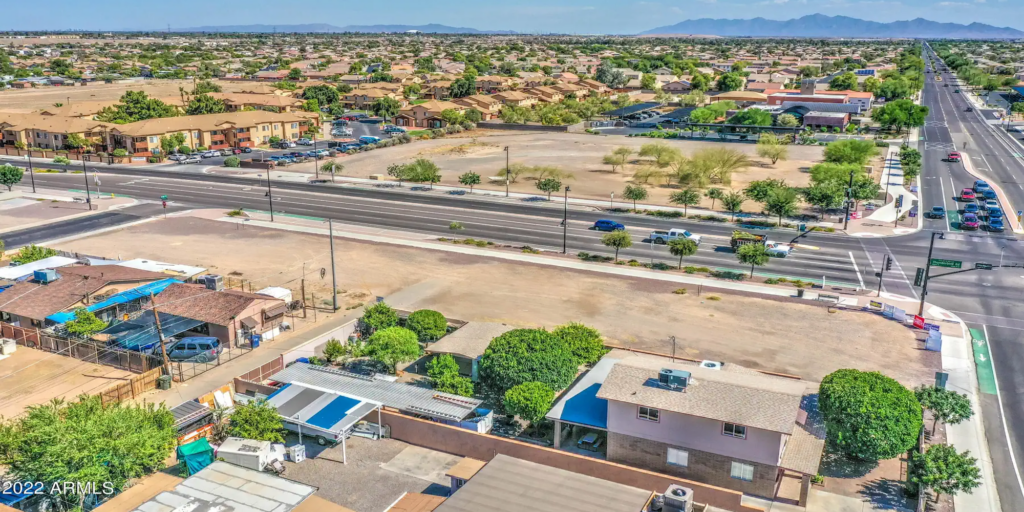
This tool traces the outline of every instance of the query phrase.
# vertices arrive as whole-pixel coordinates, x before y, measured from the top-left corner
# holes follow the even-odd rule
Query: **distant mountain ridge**
[[[247,25],[207,26],[171,29],[175,32],[249,33],[341,33],[345,32],[364,33],[400,33],[414,31],[426,33],[453,34],[515,34],[515,31],[488,31],[465,27],[455,27],[438,24],[416,25],[352,25],[340,27],[324,23],[315,23],[313,24],[274,25],[259,24]]]
[[[715,19],[705,18],[685,21],[669,26],[660,27],[645,31],[641,35],[699,34],[732,37],[816,37],[827,38],[840,37],[863,38],[957,38],[968,39],[999,38],[1024,38],[1024,31],[1008,27],[997,27],[980,23],[962,24],[936,22],[919,18],[913,20],[884,23],[863,20],[850,17],[815,14],[788,20],[769,20],[764,18],[742,19]]]

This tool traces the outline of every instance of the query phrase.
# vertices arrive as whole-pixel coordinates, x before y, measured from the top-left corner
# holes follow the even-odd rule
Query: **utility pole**
[[[850,217],[850,208],[853,201],[852,193],[853,195],[852,189],[854,177],[854,170],[851,169],[850,174],[849,184],[846,193],[846,199],[847,197],[846,205],[844,227],[844,231],[848,229],[848,225]]]
[[[83,167],[83,171],[85,178],[87,193],[86,201],[88,209],[91,211],[91,193],[90,188],[87,171],[86,163],[84,159],[82,161]]]
[[[925,271],[922,286],[920,303],[919,307],[918,316],[923,316],[923,312],[926,296],[928,293],[928,285],[930,273],[930,268],[934,245],[934,241],[937,234],[941,236],[941,232],[932,232],[929,247],[926,263]]]
[[[271,171],[268,167],[268,173],[267,192],[266,196],[268,197],[268,201],[270,212],[270,219],[273,223],[274,218],[272,198],[271,183]]]
[[[333,312],[338,310],[336,269],[334,249],[333,226],[333,221],[328,218],[329,229],[332,275],[332,296]]]
[[[565,254],[567,253],[567,226],[568,228],[567,215],[568,193],[571,190],[569,186],[566,186],[564,190],[564,198],[563,221],[563,244],[562,253]]]
[[[31,180],[32,186],[32,192],[36,194],[36,186],[34,180],[34,173],[31,158],[31,152],[28,152],[28,168]]]
[[[312,135],[313,139],[313,147],[315,162],[315,179],[319,180],[319,154],[316,146],[317,142],[315,133]]]
[[[506,197],[509,197],[510,170],[509,163],[509,146],[504,146],[504,150],[506,153],[506,170],[505,168],[506,174],[505,178],[506,184]]]
[[[164,371],[170,376],[169,361],[166,349],[165,339],[163,334],[154,295],[151,291],[150,298],[155,320],[155,324],[159,339],[163,361]]]

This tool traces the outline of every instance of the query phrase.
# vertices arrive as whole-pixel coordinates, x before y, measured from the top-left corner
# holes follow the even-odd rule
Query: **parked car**
[[[221,156],[230,156],[234,154],[234,150],[231,148],[227,148],[229,149],[224,149],[219,152]]]
[[[209,150],[202,153],[202,154],[204,158],[209,158],[221,156],[221,155],[220,151],[214,150]]]
[[[987,225],[987,230],[995,232],[1003,232],[1005,229],[1004,224],[1002,218],[998,219],[990,219]]]
[[[367,144],[373,144],[378,142],[381,140],[379,137],[369,136],[363,136],[359,138],[359,141],[364,143]]]
[[[342,128],[337,128],[332,131],[332,135],[338,137],[349,136],[353,136],[353,129],[346,127]]]
[[[977,198],[975,193],[972,189],[966,188],[962,189],[960,199],[962,201],[973,201]]]
[[[926,213],[926,217],[930,218],[941,219],[946,217],[946,212],[943,206],[934,206],[931,210]]]
[[[223,350],[218,338],[212,337],[186,337],[172,344],[167,350],[168,358],[173,361],[193,361],[203,363],[216,360]]]
[[[649,237],[650,240],[657,244],[667,244],[669,241],[681,238],[693,240],[696,244],[700,245],[702,236],[693,234],[685,229],[671,229],[667,231],[661,230],[652,231]]]
[[[386,133],[390,134],[399,133],[405,133],[405,129],[402,128],[394,125],[388,125],[384,127],[383,132]]]
[[[253,151],[253,149],[249,147],[244,147],[240,149],[241,153],[252,153]]]
[[[972,202],[965,205],[964,210],[963,208],[964,213],[972,213],[976,214],[980,212],[980,209],[977,203]]]
[[[199,156],[195,155],[191,155],[182,160],[179,160],[179,163],[184,164],[188,164],[201,163],[203,159]]]
[[[980,223],[978,218],[976,214],[972,213],[965,213],[962,218],[961,225],[961,229],[970,230],[976,230],[980,227]]]
[[[308,146],[313,145],[313,143],[310,139],[306,138],[300,138],[295,142],[299,145]]]
[[[625,226],[620,223],[611,220],[603,219],[595,222],[593,229],[600,231],[616,231],[625,230]]]
[[[179,161],[184,160],[188,158],[188,155],[180,154],[174,154],[167,156],[168,160],[175,161]]]
[[[330,152],[326,149],[316,149],[318,150],[310,151],[314,154],[311,156],[315,157],[324,158],[329,156]]]

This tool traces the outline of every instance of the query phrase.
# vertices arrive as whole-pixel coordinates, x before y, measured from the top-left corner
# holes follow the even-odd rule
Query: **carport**
[[[661,103],[655,102],[645,102],[612,110],[602,114],[603,116],[611,118],[624,118],[636,114],[652,110],[661,106]]]
[[[283,386],[267,398],[268,403],[274,407],[289,431],[293,425],[299,436],[299,443],[302,444],[303,426],[307,435],[317,435],[319,443],[323,432],[340,440],[343,451],[343,463],[347,463],[347,454],[346,439],[352,432],[356,424],[375,409],[378,417],[378,433],[381,433],[381,403],[299,382],[293,382]]]
[[[546,418],[552,420],[555,426],[554,435],[554,445],[556,449],[560,448],[562,424],[568,424],[607,432],[608,402],[596,396],[612,368],[621,359],[605,356],[589,371],[573,385],[546,415]]]
[[[111,326],[100,333],[109,336],[109,342],[115,344],[124,349],[143,352],[156,347],[159,343],[160,339],[153,310],[146,310],[137,318]],[[174,315],[169,313],[159,312],[160,330],[165,340],[193,329],[205,323],[201,321]]]

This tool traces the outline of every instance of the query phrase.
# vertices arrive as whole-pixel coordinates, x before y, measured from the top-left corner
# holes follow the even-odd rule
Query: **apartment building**
[[[538,102],[538,98],[532,94],[516,91],[508,91],[492,95],[493,98],[499,101],[504,105],[523,107],[531,107]]]
[[[354,90],[349,93],[342,96],[339,102],[347,108],[356,109],[363,109],[368,108],[377,100],[385,97],[397,100],[404,105],[406,100],[398,93],[380,88],[360,88]]]
[[[284,112],[300,109],[304,103],[302,99],[272,94],[219,93],[210,93],[210,96],[224,101],[227,111],[232,112],[240,111],[246,108],[253,108],[259,110],[266,110]]]
[[[222,149],[234,147],[252,147],[269,142],[271,137],[293,140],[300,138],[312,123],[319,123],[316,118],[295,113],[278,113],[263,111],[249,111],[153,119],[117,126],[112,131],[117,147],[123,147],[136,156],[150,156],[160,151],[160,137],[178,133],[185,135],[185,144],[191,148],[206,147],[212,149]]]
[[[489,120],[498,117],[502,106],[501,102],[491,96],[487,95],[477,94],[455,99],[452,102],[470,109],[474,109],[480,112],[484,120]]]
[[[448,124],[441,117],[441,113],[445,110],[454,110],[458,112],[464,112],[468,107],[463,104],[459,104],[447,101],[429,100],[427,102],[406,107],[400,110],[398,114],[394,119],[394,124],[398,126],[425,128],[443,128]]]
[[[27,148],[39,148],[52,150],[65,148],[69,135],[76,134],[83,137],[91,143],[91,150],[104,151],[112,146],[111,129],[119,125],[86,119],[36,113],[20,114],[0,113],[0,143],[6,146],[13,146],[20,142]]]

